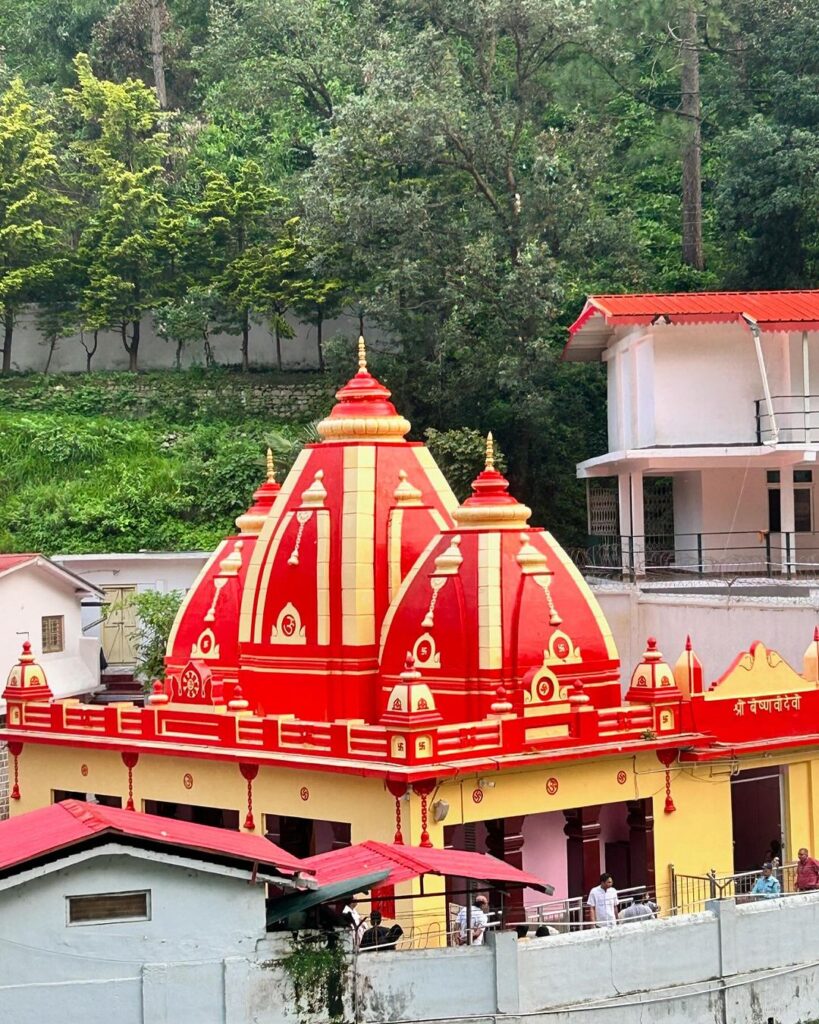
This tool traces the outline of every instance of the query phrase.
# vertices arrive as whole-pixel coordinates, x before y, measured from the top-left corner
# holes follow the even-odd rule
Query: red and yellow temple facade
[[[146,810],[211,809],[236,827],[297,837],[295,853],[316,853],[323,844],[380,840],[440,845],[463,842],[465,831],[479,826],[490,851],[525,866],[524,822],[559,822],[568,894],[580,894],[609,861],[603,842],[605,808],[623,808],[610,856],[627,856],[632,879],[651,882],[667,906],[669,866],[691,874],[734,871],[738,815],[744,814],[733,781],[776,773],[781,782],[781,827],[791,850],[819,843],[819,639],[808,640],[803,666],[791,667],[763,643],[755,643],[718,677],[708,678],[690,643],[671,667],[650,639],[644,657],[621,681],[621,667],[610,629],[592,592],[555,537],[535,525],[494,464],[490,434],[485,467],[460,505],[425,445],[405,439],[411,425],[393,408],[389,391],[369,373],[362,346],[358,373],[338,392],[336,406],[319,427],[321,442],[305,446],[281,486],[270,472],[232,535],[222,542],[185,598],[168,643],[166,680],[155,685],[144,706],[125,702],[102,706],[52,698],[44,674],[28,649],[12,669],[4,692],[13,781],[12,814],[44,806],[62,794],[89,792]]]

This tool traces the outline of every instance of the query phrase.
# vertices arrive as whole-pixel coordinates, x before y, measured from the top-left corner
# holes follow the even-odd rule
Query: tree
[[[293,338],[294,332],[285,315],[292,306],[321,300],[322,288],[314,284],[307,273],[309,253],[298,232],[299,218],[293,217],[284,223],[278,236],[263,244],[258,244],[248,248],[234,261],[226,278],[226,294],[233,296],[235,301],[266,317],[274,334],[278,370],[283,368],[281,345],[282,338]]]
[[[580,494],[570,466],[601,442],[605,428],[599,369],[562,365],[555,349],[570,311],[576,311],[584,291],[642,283],[644,271],[630,213],[610,210],[605,192],[612,148],[618,140],[612,126],[557,104],[568,65],[595,37],[586,7],[554,1],[539,4],[410,0],[382,32],[365,65],[363,90],[336,106],[332,129],[315,141],[315,165],[306,173],[304,216],[310,248],[319,252],[335,244],[354,254],[353,273],[371,315],[390,332],[394,346],[370,361],[412,420],[416,431],[462,427],[494,432],[507,454],[512,485],[546,523],[559,519],[564,532],[578,540],[586,534]]]
[[[249,247],[263,244],[273,229],[274,218],[283,204],[282,195],[265,180],[260,166],[253,160],[229,160],[226,170],[204,169],[200,196],[191,202],[190,211],[192,218],[202,225],[208,246],[203,256],[211,285],[218,295],[216,304],[220,329],[242,334],[242,371],[249,371],[249,339],[253,304],[247,290],[239,283],[242,276],[239,269]]]
[[[71,62],[76,53],[87,50],[90,43],[93,26],[114,6],[115,0],[4,0],[0,7],[0,49],[7,66],[31,85],[66,85],[73,77]]]
[[[202,344],[206,366],[213,366],[215,361],[210,341],[213,325],[221,321],[218,295],[209,289],[198,286],[192,286],[181,297],[164,300],[154,311],[154,319],[157,330],[160,336],[176,345],[175,361],[177,370],[181,368],[181,358],[184,347],[195,344]]]
[[[184,595],[182,591],[172,591],[165,593],[154,591],[146,591],[132,595],[129,599],[136,614],[137,627],[132,637],[137,657],[134,674],[147,691],[154,679],[164,679],[165,673],[164,657],[171,631]],[[115,607],[110,605],[109,611]]]
[[[56,152],[56,137],[48,114],[34,103],[20,79],[15,79],[0,96],[0,317],[4,330],[2,372],[7,375],[11,369],[13,334],[17,316],[22,305],[36,301],[65,260],[67,244],[60,221],[70,204],[60,188]]]
[[[344,305],[351,297],[351,281],[344,281],[344,270],[340,252],[336,249],[317,254],[313,254],[306,269],[310,279],[310,286],[303,297],[294,301],[294,309],[300,319],[315,326],[316,330],[316,347],[318,368],[322,373],[325,369],[323,329],[325,322],[340,313]],[[363,324],[358,334],[364,334]]]
[[[166,82],[166,61],[169,55],[172,60],[178,55],[176,46],[165,44],[171,24],[171,18],[165,0],[120,0],[107,15],[94,26],[92,54],[97,69],[118,81],[129,77],[141,79],[153,85],[159,108],[163,110],[168,108],[168,90]]]
[[[722,117],[721,151],[715,193],[719,229],[727,240],[726,281],[730,287],[789,288],[814,287],[819,266],[819,207],[816,170],[819,157],[819,110],[815,101],[819,85],[819,41],[815,29],[819,11],[817,0],[797,4],[760,0],[753,3],[737,0],[733,17],[738,44],[728,55],[731,76],[722,87],[731,110]]]
[[[165,191],[163,162],[167,153],[167,136],[158,128],[158,105],[154,94],[142,83],[129,78],[121,85],[96,78],[86,55],[80,55],[75,60],[79,86],[64,92],[69,109],[78,119],[79,138],[68,147],[77,164],[72,178],[78,191],[85,196],[90,209],[77,246],[89,279],[84,298],[85,322],[94,330],[116,326],[129,357],[129,370],[137,371],[141,317],[156,304],[169,282],[167,271],[172,269],[184,245],[183,224],[169,207]]]

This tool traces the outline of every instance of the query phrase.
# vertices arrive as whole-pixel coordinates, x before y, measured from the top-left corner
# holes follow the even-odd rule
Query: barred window
[[[111,893],[67,897],[68,911],[67,924],[110,923],[120,921],[150,919],[150,906],[149,891],[137,891],[135,892]]]
[[[57,616],[46,616],[42,617],[42,653],[55,653],[64,651],[64,616],[61,615]]]

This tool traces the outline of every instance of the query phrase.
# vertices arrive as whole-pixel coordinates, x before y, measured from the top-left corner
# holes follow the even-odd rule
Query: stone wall
[[[135,375],[128,373],[81,375],[44,375],[0,378],[0,403],[5,411],[34,412],[42,410],[80,415],[106,415],[142,417],[161,411],[169,421],[195,419],[205,415],[210,419],[239,420],[253,418],[287,422],[305,422],[323,416],[331,406],[334,388],[319,374],[292,374],[296,379],[282,381],[276,374],[260,373],[243,374],[224,370],[188,374],[161,372]]]

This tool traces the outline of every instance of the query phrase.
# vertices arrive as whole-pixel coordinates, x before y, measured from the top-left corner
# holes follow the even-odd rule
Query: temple
[[[671,665],[650,637],[643,658],[623,673],[609,626],[585,581],[552,534],[535,525],[494,464],[492,437],[470,496],[460,505],[426,446],[406,439],[411,425],[394,409],[388,390],[369,373],[362,341],[357,374],[338,391],[336,404],[280,485],[272,465],[233,535],[220,544],[184,601],[168,643],[166,679],[155,683],[143,706],[121,702],[102,706],[55,699],[29,645],[9,674],[5,692],[15,814],[75,795],[267,835],[301,857],[366,840],[485,849],[550,881],[561,898],[586,892],[604,865],[622,885],[648,884],[670,906],[669,870],[697,875],[757,865],[772,835],[783,835],[790,851],[819,839],[813,797],[819,771],[819,634],[806,638],[805,663],[794,668],[761,642],[754,642],[727,668],[702,664],[691,641]]]

